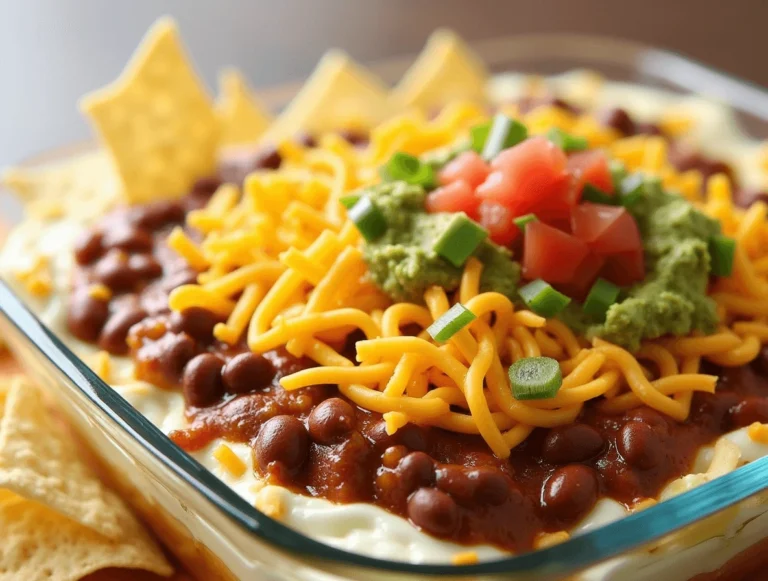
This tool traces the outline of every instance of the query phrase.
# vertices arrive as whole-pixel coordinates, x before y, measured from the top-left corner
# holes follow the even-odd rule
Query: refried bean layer
[[[768,419],[767,350],[748,367],[706,370],[720,376],[716,394],[695,393],[688,420],[680,424],[645,406],[614,417],[598,412],[592,400],[586,403],[575,424],[535,431],[504,460],[494,457],[481,438],[410,424],[388,436],[381,415],[359,408],[343,397],[334,386],[316,386],[287,393],[278,383],[281,377],[314,364],[309,360],[295,358],[282,349],[261,354],[250,353],[243,341],[231,347],[212,338],[218,316],[199,307],[172,314],[166,305],[170,290],[195,279],[197,273],[167,247],[164,240],[174,226],[182,225],[187,211],[201,207],[222,181],[239,182],[254,168],[278,168],[282,160],[275,149],[238,154],[225,160],[218,177],[200,180],[190,194],[181,200],[115,210],[82,236],[75,249],[76,266],[68,311],[68,328],[77,337],[117,355],[130,355],[136,363],[136,376],[164,389],[183,390],[189,427],[169,434],[172,440],[188,451],[198,450],[217,438],[250,445],[256,470],[270,482],[304,494],[342,503],[370,502],[409,519],[414,526],[434,536],[465,544],[487,543],[516,552],[532,549],[538,534],[568,529],[586,515],[600,498],[610,497],[630,507],[639,500],[657,497],[664,485],[689,472],[697,451],[723,433]],[[637,126],[621,109],[604,112],[603,122],[626,134],[659,131],[654,127]],[[723,171],[718,162],[684,151],[677,163],[683,167]],[[92,291],[96,282],[110,289],[111,298]],[[349,336],[347,348],[353,353],[356,335]]]

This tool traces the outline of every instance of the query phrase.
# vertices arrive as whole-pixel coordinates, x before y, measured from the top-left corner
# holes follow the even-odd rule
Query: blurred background
[[[114,79],[151,23],[163,13],[177,18],[186,43],[206,80],[213,87],[218,69],[229,64],[242,68],[255,88],[306,76],[326,49],[339,46],[362,62],[417,52],[435,27],[449,26],[469,40],[532,32],[569,32],[626,38],[670,49],[764,86],[768,85],[768,67],[765,63],[765,27],[768,20],[768,0],[647,0],[640,2],[597,0],[538,0],[534,2],[481,0],[223,0],[214,3],[195,0],[132,0],[120,2],[97,0],[0,0],[0,168],[41,151],[88,137],[89,129],[76,108],[77,97]],[[6,200],[0,212],[9,212]]]

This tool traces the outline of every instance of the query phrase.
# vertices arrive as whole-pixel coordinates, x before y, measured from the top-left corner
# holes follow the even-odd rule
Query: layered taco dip
[[[0,258],[4,278],[69,346],[167,435],[259,509],[310,536],[354,552],[403,561],[471,563],[549,546],[690,489],[768,453],[768,229],[765,184],[766,151],[739,131],[728,108],[704,99],[606,80],[584,70],[547,78],[511,73],[490,78],[480,60],[451,32],[438,32],[394,90],[340,52],[328,53],[295,99],[275,118],[257,103],[239,73],[227,70],[214,103],[187,61],[172,21],[156,23],[119,80],[80,101],[99,138],[100,147],[47,168],[8,170],[4,180],[27,201],[28,217],[13,233]],[[711,522],[703,537],[682,536],[673,542],[692,544],[726,535],[729,518]]]

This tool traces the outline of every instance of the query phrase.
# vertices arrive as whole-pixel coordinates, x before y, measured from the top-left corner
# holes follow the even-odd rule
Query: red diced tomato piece
[[[461,154],[445,166],[439,173],[439,180],[441,184],[446,185],[457,180],[463,180],[474,188],[483,183],[491,171],[489,165],[474,151],[468,151]]]
[[[589,203],[583,203],[575,208],[572,215],[572,234],[585,242],[593,252],[603,255],[607,255],[630,252],[642,247],[642,242],[637,224],[632,216],[623,207]]]
[[[443,212],[464,212],[469,216],[474,218],[477,214],[477,208],[480,201],[475,197],[473,187],[463,180],[457,180],[438,188],[426,196],[425,207],[428,213]]]
[[[582,261],[574,273],[572,281],[568,283],[558,285],[558,290],[570,297],[576,300],[584,300],[588,294],[592,286],[597,279],[606,262],[606,258],[597,254],[590,252]]]
[[[515,217],[534,212],[541,220],[555,219],[570,215],[570,212],[577,201],[570,188],[569,175],[566,170],[567,159],[562,150],[543,137],[533,137],[500,153],[491,163],[492,170],[488,177],[476,190],[478,197],[501,204],[509,208]]]
[[[631,251],[613,255],[606,257],[606,262],[601,272],[601,276],[613,283],[619,286],[628,286],[641,281],[645,278],[645,268],[644,253],[642,247]]]
[[[538,221],[528,223],[525,228],[523,264],[523,274],[525,278],[531,280],[540,278],[551,283],[568,283],[574,280],[574,276],[579,266],[587,255],[589,251],[588,246],[581,240],[569,234]]]
[[[585,184],[589,183],[606,193],[613,193],[613,182],[607,158],[604,152],[597,150],[590,150],[572,154],[568,159],[567,163],[568,169],[574,177],[574,187],[576,191],[580,195]]]
[[[508,208],[499,204],[488,201],[482,201],[478,207],[478,222],[489,231],[489,236],[493,242],[502,246],[507,246],[519,235],[519,229],[513,222],[514,217]]]

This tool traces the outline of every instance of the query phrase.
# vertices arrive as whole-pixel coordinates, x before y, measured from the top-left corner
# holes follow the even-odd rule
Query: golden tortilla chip
[[[109,538],[120,537],[119,516],[109,509],[106,502],[107,491],[104,486],[79,459],[78,451],[71,441],[63,437],[47,412],[40,393],[35,387],[18,378],[8,393],[3,416],[0,420],[0,487],[11,491],[30,500],[37,501]]]
[[[222,146],[239,145],[253,143],[267,128],[271,122],[271,116],[259,104],[254,97],[253,93],[242,74],[234,69],[226,69],[219,75],[219,97],[216,104],[216,112],[218,116],[220,125],[220,142]]]
[[[3,538],[0,547],[0,581],[41,581],[45,580],[74,581],[97,570],[114,567],[147,570],[167,577],[173,572],[165,557],[139,522],[116,495],[104,487],[77,456],[74,443],[65,437],[43,405],[38,390],[19,378],[0,386],[0,529]],[[49,474],[58,466],[58,474]],[[7,465],[12,460],[16,465]],[[71,499],[62,495],[71,494]]]
[[[197,178],[214,174],[219,127],[211,99],[187,58],[175,24],[170,18],[162,18],[152,27],[119,79],[112,84],[82,99],[81,108],[92,120],[105,146],[111,154],[128,200],[133,203],[147,202],[164,196],[173,197],[186,193]]]
[[[450,30],[437,30],[430,37],[421,54],[405,74],[392,93],[393,100],[401,106],[415,106],[429,111],[441,108],[449,102],[465,100],[484,102],[488,72],[482,60],[474,54],[462,39]]]
[[[40,219],[49,219],[58,217],[66,214],[83,220],[87,220],[101,215],[116,203],[120,196],[120,184],[109,156],[103,151],[92,151],[74,156],[63,161],[37,167],[29,167],[9,168],[0,175],[0,186],[6,187],[15,192],[24,204],[27,214]]]
[[[321,59],[312,75],[286,109],[276,120],[266,133],[263,140],[277,143],[283,139],[292,137],[300,132],[318,133],[341,128],[354,129],[368,129],[390,117],[394,110],[388,96],[388,88],[381,80],[341,51],[330,51]]]

